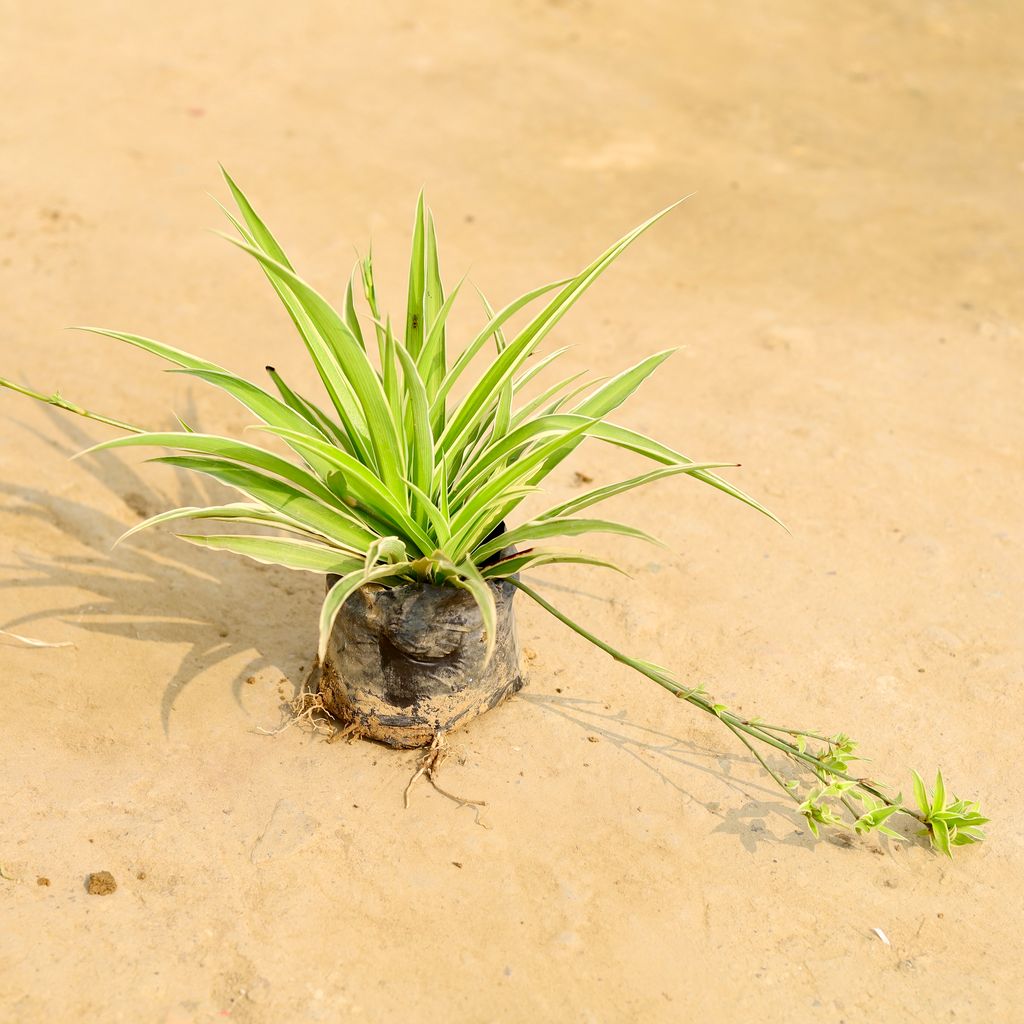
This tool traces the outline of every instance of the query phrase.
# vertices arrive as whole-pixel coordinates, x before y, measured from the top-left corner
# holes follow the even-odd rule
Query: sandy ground
[[[981,800],[994,819],[989,843],[948,862],[923,847],[811,840],[721,727],[605,659],[529,606],[519,610],[530,680],[523,696],[459,734],[446,785],[488,803],[480,821],[423,785],[401,806],[416,755],[326,742],[298,729],[266,738],[309,667],[318,594],[316,579],[196,552],[157,531],[112,552],[113,539],[142,515],[201,494],[171,470],[117,455],[68,463],[67,455],[110,432],[9,395],[1,399],[0,627],[74,647],[0,650],[0,864],[0,1010],[2,1021],[742,1021],[1023,1021],[1020,922],[1024,844],[1016,773],[1022,705],[1022,187],[1024,183],[1024,16],[1016,3],[826,4],[601,3],[24,4],[2,3],[1,372],[128,419],[168,425],[173,408],[213,429],[241,429],[243,414],[114,342],[60,330],[81,322],[139,330],[257,375],[268,361],[308,381],[301,348],[257,270],[213,235],[221,159],[250,191],[305,273],[334,295],[370,235],[397,312],[414,194],[425,182],[440,223],[449,279],[468,269],[497,302],[576,268],[646,214],[685,192],[698,194],[638,246],[559,330],[571,367],[609,372],[667,344],[683,347],[622,418],[697,457],[741,460],[735,479],[773,505],[793,534],[691,481],[672,481],[613,510],[670,539],[670,552],[598,540],[588,550],[620,557],[636,576],[625,586],[592,571],[538,574],[547,594],[605,634],[753,714],[853,733],[892,780],[941,765],[954,790]],[[587,447],[551,483],[556,495],[572,493],[576,469],[608,482],[634,463]],[[85,875],[106,869],[118,880],[113,896],[87,895]]]

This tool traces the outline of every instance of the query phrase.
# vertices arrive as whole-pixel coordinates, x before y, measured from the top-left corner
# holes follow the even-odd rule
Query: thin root
[[[267,730],[257,725],[256,730],[261,735],[276,736],[299,722],[307,722],[315,732],[328,733],[333,740],[341,730],[336,728],[332,731],[328,725],[317,713],[323,714],[334,723],[334,717],[324,704],[320,693],[302,692],[286,704],[292,714],[282,725],[273,730]]]
[[[340,741],[345,740],[351,744],[363,738],[365,734],[363,726],[358,721],[354,720],[348,724],[343,726],[339,725],[327,740],[328,745]]]
[[[436,777],[442,765],[453,752],[447,742],[443,731],[438,729],[429,747],[422,756],[416,770],[405,788],[403,796],[405,809],[408,809],[412,787],[421,776],[425,776],[438,793],[457,804],[459,808],[467,806],[473,807],[476,815],[476,823],[486,828],[490,827],[482,821],[479,808],[486,807],[486,801],[469,799],[454,794],[440,786]]]
[[[327,735],[327,743],[345,740],[351,743],[363,738],[365,733],[362,725],[354,720],[347,723],[341,721],[325,706],[321,693],[306,689],[285,704],[290,714],[286,721],[276,729],[270,730],[257,726],[256,730],[259,734],[267,736],[276,736],[300,722],[308,723],[314,732]]]

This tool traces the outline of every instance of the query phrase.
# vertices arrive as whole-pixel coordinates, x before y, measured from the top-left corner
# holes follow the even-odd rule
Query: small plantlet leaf
[[[933,814],[943,810],[945,806],[945,787],[940,769],[937,773],[931,808]]]
[[[931,813],[931,805],[923,779],[916,771],[912,771],[914,796],[923,815],[927,818]]]

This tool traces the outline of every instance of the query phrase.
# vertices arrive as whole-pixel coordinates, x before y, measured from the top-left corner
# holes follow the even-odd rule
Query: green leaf
[[[893,839],[903,842],[908,841],[907,837],[884,825],[878,825],[876,831],[879,833]]]
[[[433,488],[434,465],[434,448],[426,390],[412,356],[399,344],[394,350],[402,365],[404,386],[409,400],[413,427],[411,444],[410,479],[422,492],[429,494]],[[423,521],[426,522],[426,510],[422,509]]]
[[[450,536],[449,524],[451,515],[448,478],[443,458],[440,463],[435,466],[435,485],[436,505],[446,522],[446,534]]]
[[[624,236],[573,279],[507,346],[484,373],[447,423],[439,443],[448,451],[457,451],[464,442],[468,431],[487,411],[489,397],[498,394],[505,381],[512,376],[530,354],[599,276],[643,233],[676,206],[677,202],[658,213]]]
[[[303,526],[286,516],[259,504],[245,503],[233,503],[227,505],[203,507],[180,507],[156,514],[140,522],[121,535],[114,543],[115,547],[130,537],[153,526],[182,519],[211,519],[217,521],[246,523],[271,526],[276,529],[324,540],[329,539],[309,528]]]
[[[495,649],[497,638],[497,614],[495,598],[491,587],[471,561],[467,560],[457,566],[461,576],[453,578],[453,585],[469,592],[474,599],[480,611],[485,637],[485,650],[484,667],[489,664]]]
[[[931,806],[923,779],[915,770],[912,770],[914,795],[919,807],[927,820],[931,813]]]
[[[503,499],[509,490],[528,477],[532,470],[568,438],[580,434],[593,425],[588,421],[583,419],[574,426],[542,445],[507,468],[491,477],[454,515],[452,521],[453,544],[456,548],[453,557],[459,557],[463,549],[472,550],[479,539],[487,535],[504,516],[500,513],[498,519],[490,522],[494,515],[487,516],[494,501]],[[506,502],[504,507],[512,503]]]
[[[403,400],[398,371],[399,365],[397,354],[399,343],[393,334],[390,317],[384,325],[383,342],[383,348],[381,354],[383,387],[387,401],[391,409],[395,424],[404,426],[404,416],[405,406]]]
[[[460,292],[463,281],[459,281],[452,290],[434,317],[417,360],[417,366],[424,380],[431,408],[431,418],[433,437],[438,437],[443,429],[446,410],[444,402],[435,404],[435,398],[447,371],[446,324],[452,307]]]
[[[239,491],[307,527],[331,538],[339,545],[361,554],[373,540],[375,535],[344,512],[309,496],[290,483],[234,463],[205,456],[164,456],[149,461],[171,465],[205,474]]]
[[[585,375],[588,371],[579,371],[551,385],[515,411],[511,421],[511,426],[516,427],[526,421],[539,410],[542,410],[542,414],[549,414],[550,410],[546,408],[558,394]],[[513,394],[519,390],[518,386],[513,381]],[[589,382],[586,386],[594,382]]]
[[[394,564],[406,562],[408,553],[404,541],[396,536],[386,536],[377,539],[368,547],[363,561],[364,567],[368,572],[377,562]]]
[[[319,374],[344,425],[343,446],[358,448],[364,455],[367,451],[365,431],[355,398],[347,381],[338,377],[321,353],[316,330],[295,294],[266,264],[260,265],[300,334]],[[257,247],[270,259],[292,273],[292,268],[279,245],[257,216],[245,196],[224,172],[231,190],[252,232],[246,231],[226,209],[226,214],[241,236],[246,250],[255,253]],[[227,238],[236,245],[236,240]]]
[[[419,355],[424,337],[425,245],[424,212],[424,196],[422,190],[418,197],[414,224],[408,290],[406,325],[404,344],[409,353],[415,358]]]
[[[592,395],[573,410],[577,414],[593,417],[603,418],[623,404],[677,349],[668,349],[650,356],[612,378]]]
[[[344,308],[344,320],[352,335],[364,351],[366,347],[357,313],[355,308],[353,292],[353,280],[355,272],[354,270],[347,281]]]
[[[564,394],[559,395],[549,404],[541,410],[542,414],[552,414],[562,411],[567,404],[584,392],[598,386],[605,378],[591,378],[578,385],[571,390]]]
[[[430,526],[433,530],[437,541],[437,547],[444,549],[450,539],[449,520],[446,512],[439,508],[428,494],[411,481],[406,480],[406,483],[416,501],[418,508],[423,511]]]
[[[489,446],[471,461],[458,480],[452,495],[455,505],[468,492],[474,492],[474,481],[492,476],[494,471],[504,469],[511,458],[518,455],[528,446],[553,435],[563,435],[582,424],[591,423],[583,418],[559,415],[549,415],[535,418],[523,424]]]
[[[267,264],[263,263],[263,269],[299,331],[349,433],[354,436],[361,433],[350,390],[346,382],[337,380],[331,373],[329,363],[325,363],[318,350],[314,329],[305,310],[294,293]],[[271,261],[290,273],[294,271],[283,250],[252,208],[251,204],[225,171],[226,180],[250,230],[248,233],[231,217],[243,238],[243,248],[254,253],[257,248]],[[364,347],[356,318],[353,336],[360,346]],[[346,317],[349,311],[347,302]]]
[[[221,164],[221,171],[236,203],[256,244],[261,248],[274,260],[290,270],[291,266],[283,250],[269,230],[256,213],[246,197]]]
[[[212,371],[189,368],[170,372],[193,376],[223,390],[246,407],[265,423],[281,428],[289,429],[301,434],[327,440],[324,432],[311,424],[307,418],[253,384],[226,371]],[[313,468],[319,471],[321,467],[314,464]]]
[[[481,568],[481,574],[485,579],[503,578],[544,565],[555,564],[568,564],[575,563],[611,569],[625,576],[630,575],[612,562],[573,552],[565,552],[554,550],[540,550],[528,549],[516,553]]]
[[[573,410],[574,413],[597,419],[603,419],[627,400],[647,378],[653,374],[677,349],[668,349],[648,357],[612,378]],[[574,447],[582,443],[578,440]]]
[[[365,414],[344,371],[300,300],[288,284],[266,266],[261,264],[265,275],[284,306],[303,342],[338,417],[349,447],[367,462],[373,462],[374,455]]]
[[[428,394],[432,396],[447,372],[447,356],[446,323],[447,317],[461,284],[457,285],[449,299],[445,299],[437,248],[436,230],[433,218],[428,212],[426,225],[425,274],[425,286],[423,302],[424,316],[424,341],[418,362],[422,370]],[[436,420],[438,428],[443,426],[443,417]]]
[[[692,464],[693,460],[651,438],[630,429],[602,420],[588,433],[594,437],[666,465],[679,465]],[[748,495],[713,473],[701,470],[690,473],[693,477],[743,502],[784,527],[783,523],[769,510]],[[537,479],[543,479],[551,470],[546,464],[537,474]],[[552,468],[570,453],[570,450],[559,454],[558,460],[552,459]]]
[[[285,382],[274,366],[266,365],[265,369],[281,396],[282,401],[286,405],[309,423],[317,433],[324,433],[316,417],[312,415],[307,407],[308,403],[303,402],[299,397]]]
[[[277,565],[294,570],[309,571],[324,574],[343,574],[353,571],[363,564],[360,558],[346,555],[327,546],[306,541],[272,537],[243,535],[194,535],[178,534],[178,538],[199,546],[241,554],[258,562]]]
[[[109,449],[141,446],[169,448],[212,456],[250,466],[288,481],[329,505],[339,505],[339,499],[320,480],[300,467],[262,448],[226,437],[186,432],[153,432],[126,436],[99,443],[81,452],[80,456]]]
[[[933,813],[943,810],[945,806],[945,787],[940,769],[937,773],[931,809]]]
[[[536,520],[525,523],[508,531],[502,535],[477,547],[473,553],[474,562],[483,562],[506,547],[561,536],[577,536],[592,533],[607,533],[646,541],[655,544],[660,544],[656,539],[640,529],[625,524],[599,519],[584,519],[559,518],[540,521]]]
[[[879,829],[883,822],[903,808],[896,806],[886,806],[882,805],[861,815],[855,823],[855,829],[859,832]]]
[[[477,353],[495,333],[502,326],[513,316],[527,305],[549,292],[566,284],[566,278],[541,286],[526,293],[504,307],[491,319],[462,352],[446,375],[433,399],[434,409],[442,407],[449,393]]]
[[[492,445],[506,435],[511,425],[511,412],[514,389],[514,381],[509,378],[501,388],[497,401],[495,414],[491,425],[490,440]],[[496,350],[499,354],[508,346],[502,330],[498,328],[495,333]],[[477,289],[489,320],[494,317],[495,311],[481,290]]]
[[[513,379],[514,391],[517,393],[523,390],[530,381],[540,374],[555,361],[569,351],[572,346],[564,346],[554,350],[547,355],[539,359],[535,363]],[[588,371],[581,371],[576,377]]]
[[[425,277],[423,303],[424,313],[423,329],[425,337],[433,329],[439,313],[445,302],[438,255],[435,222],[428,210],[426,216]]]
[[[432,540],[410,515],[408,511],[373,472],[347,453],[321,440],[277,428],[266,428],[270,432],[281,436],[302,451],[308,451],[343,475],[349,491],[359,504],[366,506],[375,516],[388,520],[423,554],[428,554],[434,547]]]
[[[671,466],[649,472],[594,489],[558,505],[538,515],[536,519],[546,519],[570,515],[633,489],[641,487],[667,477],[682,474],[692,474],[703,469],[719,468],[727,464],[719,463],[696,464]]]
[[[288,386],[273,367],[267,366],[266,370],[280,393],[285,404],[296,412],[314,428],[317,436],[321,436],[336,443],[350,453],[355,453],[348,436],[343,429],[316,405],[295,392]]]
[[[315,329],[316,354],[323,368],[322,377],[337,407],[344,406],[340,399],[344,384],[350,386],[360,404],[377,465],[387,486],[398,496],[402,493],[401,449],[396,424],[386,399],[381,380],[369,362],[365,353],[340,316],[319,293],[287,268],[271,259],[264,252],[235,239],[227,238],[231,243],[247,252],[260,262],[272,277],[290,289]]]
[[[945,823],[941,821],[935,820],[930,822],[930,832],[933,845],[948,857],[952,858],[949,829]]]
[[[88,326],[78,326],[70,329],[112,338],[142,349],[184,368],[227,374],[225,369],[207,360],[202,359],[175,347],[135,334]]]
[[[951,841],[951,845],[956,846],[970,845],[976,843],[984,841],[985,837],[983,829],[971,827],[958,830],[957,834]]]

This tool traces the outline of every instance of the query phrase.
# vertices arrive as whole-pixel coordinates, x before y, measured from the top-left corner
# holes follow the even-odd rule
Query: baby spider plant
[[[494,643],[495,603],[490,581],[506,579],[575,632],[674,695],[717,719],[754,756],[816,833],[823,824],[900,836],[890,825],[897,814],[916,819],[941,851],[983,839],[978,805],[947,796],[940,774],[931,797],[915,775],[916,808],[853,769],[855,744],[845,736],[771,725],[737,715],[698,688],[686,686],[658,665],[624,655],[562,612],[519,577],[539,566],[571,562],[613,568],[612,564],[548,542],[597,533],[651,540],[635,526],[591,516],[590,510],[604,500],[676,475],[685,475],[730,495],[773,519],[771,512],[716,473],[728,463],[694,461],[664,444],[613,421],[615,412],[672,352],[656,352],[602,382],[581,383],[577,373],[544,385],[542,376],[565,350],[532,359],[561,319],[631,244],[675,207],[675,203],[628,233],[577,274],[533,289],[496,310],[483,298],[484,325],[459,349],[450,344],[447,321],[462,284],[444,294],[433,220],[420,197],[415,213],[405,321],[395,326],[379,307],[371,255],[357,263],[340,306],[334,306],[296,272],[285,252],[232,179],[224,175],[238,214],[225,211],[237,235],[224,237],[256,262],[280,299],[309,355],[325,393],[316,400],[300,393],[268,366],[269,386],[260,386],[212,362],[136,334],[85,327],[159,356],[179,372],[229,394],[252,413],[256,429],[276,441],[277,452],[247,431],[246,440],[191,430],[149,431],[0,379],[0,384],[124,432],[88,451],[139,446],[172,451],[153,460],[207,475],[240,493],[241,500],[212,506],[172,508],[137,524],[125,537],[157,524],[186,520],[228,524],[230,532],[180,534],[191,544],[241,554],[257,561],[339,578],[327,592],[320,617],[321,657],[339,611],[353,593],[370,582],[386,588],[419,581],[464,589],[477,603],[490,644]],[[651,465],[637,475],[587,491],[526,518],[517,515],[521,505],[585,441],[627,449]]]

